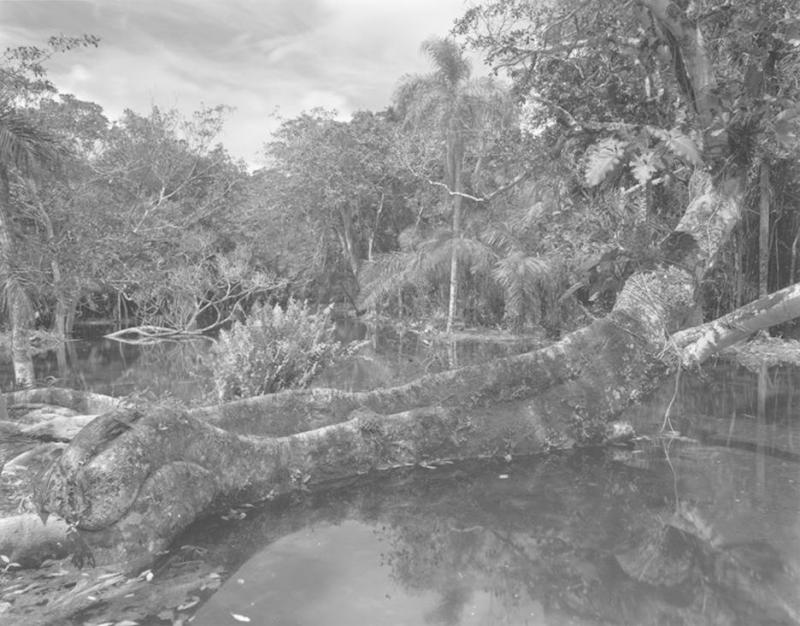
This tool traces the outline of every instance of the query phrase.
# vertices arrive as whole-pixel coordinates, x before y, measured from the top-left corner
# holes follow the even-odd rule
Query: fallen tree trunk
[[[686,367],[697,365],[713,354],[727,347],[734,345],[758,331],[800,316],[800,284],[795,284],[761,298],[722,317],[705,324],[675,333],[673,339],[682,352],[682,364]]]
[[[147,562],[193,520],[236,502],[250,502],[318,483],[380,469],[452,459],[525,454],[601,442],[616,432],[608,425],[625,407],[641,398],[679,358],[668,338],[694,318],[696,281],[709,268],[739,217],[740,185],[713,186],[705,175],[696,195],[668,245],[669,263],[651,272],[637,274],[627,281],[611,314],[541,350],[426,377],[399,387],[355,394],[325,390],[290,392],[190,413],[157,409],[147,411],[119,410],[105,414],[84,428],[40,481],[35,499],[44,515],[52,511],[79,530],[98,562],[123,561],[133,565]]]

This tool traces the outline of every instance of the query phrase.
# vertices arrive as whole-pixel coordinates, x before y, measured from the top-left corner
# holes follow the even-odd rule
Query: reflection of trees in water
[[[749,537],[740,531],[740,543],[732,544],[714,530],[715,507],[694,506],[691,514],[674,515],[671,478],[663,473],[652,474],[595,462],[572,464],[566,472],[563,464],[542,462],[528,486],[510,478],[504,482],[485,480],[471,486],[474,508],[462,506],[467,493],[456,494],[419,512],[393,520],[392,570],[405,587],[417,590],[436,589],[445,595],[458,584],[488,592],[502,604],[505,617],[536,604],[552,618],[598,620],[619,624],[661,623],[669,617],[683,623],[705,623],[704,615],[732,623],[794,623],[800,616],[800,601],[796,598],[798,555],[789,563],[762,537],[761,528],[751,528]],[[683,495],[690,503],[696,495],[688,488]]]
[[[195,405],[207,403],[206,393],[210,392],[210,372],[202,365],[202,357],[208,347],[208,341],[203,339],[198,340],[165,342],[142,346],[134,346],[107,339],[94,339],[90,341],[67,341],[60,350],[45,353],[36,359],[36,376],[41,381],[52,380],[56,385],[114,395],[126,395],[134,393],[150,399],[174,398],[186,404]]]
[[[763,403],[763,418],[766,424],[798,426],[795,407],[800,406],[800,369],[787,367],[770,369],[762,372],[753,372],[741,367],[722,363],[681,377],[677,402],[672,412],[674,423],[684,431],[703,418],[712,416],[717,419],[756,419],[759,412],[759,403]],[[674,381],[666,381],[645,406],[633,408],[632,413],[639,415],[650,413],[651,419],[663,419],[663,410],[673,393]]]
[[[654,452],[647,464],[631,452],[617,452],[616,462],[610,454],[554,456],[542,459],[400,472],[307,496],[303,501],[270,509],[233,527],[214,528],[215,540],[208,553],[231,571],[256,550],[252,542],[267,543],[319,522],[337,523],[348,518],[374,525],[387,546],[383,558],[397,583],[412,594],[435,591],[441,600],[426,616],[427,624],[460,624],[466,610],[491,617],[493,623],[524,623],[538,618],[554,624],[571,623],[653,624],[657,623],[790,624],[800,620],[797,546],[765,540],[760,527],[739,528],[736,533],[720,522],[727,515],[729,494],[742,476],[737,456],[714,457],[709,464],[722,466],[698,492],[691,481],[680,482],[680,506],[676,512],[674,480],[663,460]],[[679,477],[704,469],[673,457]],[[178,542],[202,544],[202,527],[197,527]]]
[[[508,336],[464,336],[457,339],[437,337],[431,338],[415,331],[406,331],[386,327],[372,333],[368,345],[364,345],[357,353],[342,360],[323,372],[313,385],[353,391],[360,391],[403,384],[425,375],[524,352],[531,348],[533,339],[520,339],[507,342]]]
[[[117,384],[127,386],[139,395],[158,400],[175,399],[189,406],[202,406],[210,403],[214,397],[212,374],[203,361],[211,343],[205,339],[158,343],[140,347],[139,355],[135,364],[127,369],[117,380]]]

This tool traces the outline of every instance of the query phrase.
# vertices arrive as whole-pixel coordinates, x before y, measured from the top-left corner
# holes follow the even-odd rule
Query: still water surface
[[[180,576],[222,575],[223,586],[201,592],[192,625],[257,624],[280,626],[375,624],[395,625],[552,624],[800,624],[800,376],[796,370],[777,369],[755,373],[721,364],[682,381],[671,424],[686,437],[641,439],[635,448],[550,455],[546,457],[465,463],[371,475],[258,507],[240,509],[226,519],[205,520],[187,531],[158,571],[155,581],[167,585]],[[125,393],[134,388],[168,389],[177,397],[201,383],[187,366],[201,348],[174,347],[172,352],[119,351],[119,345],[101,345],[69,373],[96,391]],[[356,389],[406,380],[425,371],[488,357],[478,350],[435,349],[418,341],[371,346],[324,377],[324,384]],[[669,380],[652,399],[628,414],[640,433],[656,435],[675,385]],[[96,371],[87,366],[91,358],[100,366]]]

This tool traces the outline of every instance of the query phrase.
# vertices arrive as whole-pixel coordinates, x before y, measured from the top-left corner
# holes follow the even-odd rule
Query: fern
[[[346,349],[335,339],[334,325],[330,317],[332,306],[315,313],[306,304],[290,299],[285,308],[255,305],[244,322],[236,322],[230,330],[223,330],[205,359],[209,368],[213,373],[219,399],[225,401],[276,392],[284,389],[307,387],[320,371],[346,353]]]

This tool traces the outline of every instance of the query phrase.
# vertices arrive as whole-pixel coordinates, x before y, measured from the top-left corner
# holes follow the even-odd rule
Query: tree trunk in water
[[[12,355],[16,388],[24,389],[33,387],[35,379],[34,368],[30,350],[30,333],[32,326],[31,305],[21,288],[16,287],[8,295],[9,318],[12,329],[11,333]]]
[[[768,328],[800,316],[800,284],[795,284],[768,295],[709,323],[676,333],[672,337],[672,341],[682,350],[682,359],[684,367],[692,367],[701,363],[710,356],[745,339],[757,331]]]
[[[35,498],[42,512],[50,511],[75,524],[99,561],[147,562],[194,519],[240,502],[253,502],[315,484],[383,469],[444,460],[528,454],[606,441],[621,431],[612,419],[630,404],[639,400],[681,356],[668,336],[685,326],[694,314],[696,281],[710,266],[738,219],[742,193],[723,194],[706,180],[674,234],[681,245],[671,247],[674,264],[632,276],[625,285],[611,314],[541,350],[428,376],[399,387],[355,393],[321,389],[291,391],[189,412],[155,408],[149,412],[123,411],[103,415],[83,429],[39,483]]]
[[[759,230],[759,297],[761,298],[767,295],[768,289],[769,251],[770,227],[770,174],[769,165],[766,160],[762,159],[761,163],[760,180],[760,190],[759,207],[760,211]]]

